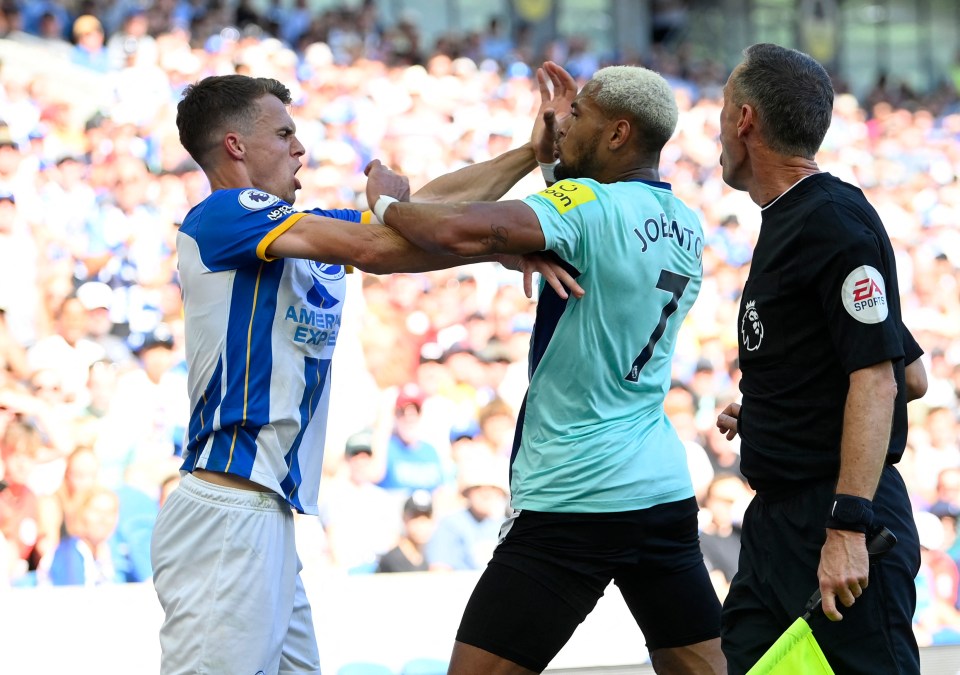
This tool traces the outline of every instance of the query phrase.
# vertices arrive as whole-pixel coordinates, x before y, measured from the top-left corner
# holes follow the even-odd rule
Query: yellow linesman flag
[[[809,625],[804,618],[800,616],[777,640],[748,672],[747,675],[835,675],[814,636]]]

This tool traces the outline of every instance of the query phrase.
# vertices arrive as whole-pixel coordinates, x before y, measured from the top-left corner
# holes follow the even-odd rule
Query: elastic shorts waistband
[[[280,511],[289,510],[289,505],[283,497],[273,492],[250,491],[213,484],[188,473],[181,478],[178,490],[183,490],[195,498],[225,506],[266,511]]]

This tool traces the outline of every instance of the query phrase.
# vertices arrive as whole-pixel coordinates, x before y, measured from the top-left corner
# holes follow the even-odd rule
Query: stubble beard
[[[578,160],[568,164],[560,160],[553,170],[557,181],[566,179],[587,178],[596,179],[600,168],[600,164],[597,158],[600,134],[599,132],[585,144],[578,144]]]

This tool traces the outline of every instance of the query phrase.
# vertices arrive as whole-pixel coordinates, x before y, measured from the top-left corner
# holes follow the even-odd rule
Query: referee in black
[[[830,125],[834,92],[826,70],[807,54],[770,44],[751,45],[725,85],[721,116],[722,172],[727,185],[746,192],[762,208],[762,225],[738,312],[742,405],[730,405],[718,419],[720,429],[741,435],[741,470],[757,493],[745,514],[740,564],[723,607],[722,644],[730,675],[745,673],[800,614],[819,583],[824,609],[810,620],[813,632],[836,674],[919,674],[919,652],[910,624],[916,603],[914,580],[919,564],[919,544],[907,490],[895,465],[904,450],[907,430],[906,402],[926,388],[919,347],[902,323],[894,254],[883,224],[860,190],[819,169],[814,158]],[[871,563],[866,552],[866,537],[884,524],[900,540],[888,555]],[[908,372],[918,383],[919,392],[908,386]]]

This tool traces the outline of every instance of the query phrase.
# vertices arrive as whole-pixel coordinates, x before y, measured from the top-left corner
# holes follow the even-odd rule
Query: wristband
[[[552,183],[556,182],[555,172],[554,170],[559,160],[549,163],[538,162],[544,179],[548,183]]]
[[[376,202],[373,208],[373,211],[381,224],[385,224],[385,212],[389,205],[398,201],[396,198],[385,195],[381,195]]]
[[[873,521],[874,517],[871,501],[861,497],[843,494],[836,494],[826,522],[826,528],[857,532],[866,534]]]

